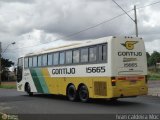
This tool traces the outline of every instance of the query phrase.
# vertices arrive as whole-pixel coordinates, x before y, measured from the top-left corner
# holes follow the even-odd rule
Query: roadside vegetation
[[[149,71],[148,74],[148,80],[160,80],[160,72],[155,72]]]
[[[15,82],[9,83],[11,82],[7,82],[3,83],[2,81],[2,85],[1,83],[0,88],[9,89],[16,89],[16,83]]]
[[[160,53],[156,51],[155,51],[151,54],[147,53],[149,52],[146,53],[147,57],[148,71],[148,80],[160,80]]]

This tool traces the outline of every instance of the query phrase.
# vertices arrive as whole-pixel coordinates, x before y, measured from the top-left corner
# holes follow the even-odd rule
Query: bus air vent
[[[106,90],[107,85],[106,82],[101,82],[97,81],[95,82],[94,83],[94,91],[95,95],[106,96],[107,94],[107,88]]]

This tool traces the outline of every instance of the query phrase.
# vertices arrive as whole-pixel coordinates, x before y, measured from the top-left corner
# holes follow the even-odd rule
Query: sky
[[[24,55],[24,54],[43,50],[51,47],[60,45],[67,44],[73,41],[79,41],[87,39],[94,39],[102,37],[111,36],[135,36],[135,24],[127,15],[123,15],[113,20],[109,21],[109,20],[119,15],[125,13],[111,0],[0,0],[0,40],[2,43],[2,56],[15,62],[17,58]],[[129,14],[134,20],[134,13],[132,9],[135,4],[137,8],[138,25],[139,37],[142,37],[144,39],[147,52],[151,53],[154,51],[160,52],[160,13],[160,3],[154,4],[147,7],[142,7],[149,4],[157,2],[159,0],[114,0],[126,11],[132,10]],[[104,21],[107,21],[103,24],[88,30],[80,33],[68,38],[64,36],[67,36],[85,29],[96,25]],[[16,42],[16,44],[12,45],[13,42]]]

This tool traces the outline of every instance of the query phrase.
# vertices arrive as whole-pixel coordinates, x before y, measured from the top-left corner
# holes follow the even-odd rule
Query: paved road
[[[148,81],[148,88],[149,86],[148,94],[154,96],[160,96],[160,80],[152,80]]]
[[[115,103],[112,103],[108,101],[104,100],[91,100],[91,102],[87,103],[76,102],[72,102],[68,101],[65,97],[60,96],[48,95],[37,94],[32,97],[27,96],[25,93],[21,92],[17,92],[16,90],[12,89],[13,90],[0,89],[0,112],[12,114],[101,114],[118,113],[122,114],[129,113],[159,113],[160,111],[160,99],[159,97],[149,96],[144,96],[133,98],[127,98],[119,99],[119,101]]]

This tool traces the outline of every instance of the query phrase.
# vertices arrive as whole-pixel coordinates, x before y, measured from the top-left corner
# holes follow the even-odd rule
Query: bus
[[[111,36],[90,40],[86,40],[80,41],[76,43],[56,47],[39,52],[33,53],[28,54],[18,59],[17,82],[17,90],[26,92],[30,95],[33,95],[33,93],[39,93],[61,95],[67,96],[70,101],[80,100],[82,102],[88,102],[89,98],[108,99],[115,100],[119,98],[128,97],[134,97],[142,95],[146,95],[148,91],[147,82],[147,63],[144,42],[142,38],[135,37],[120,37]]]

